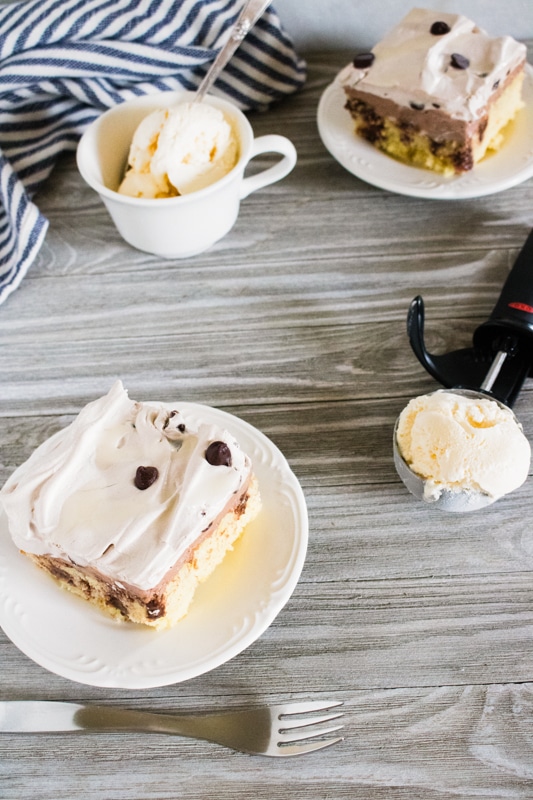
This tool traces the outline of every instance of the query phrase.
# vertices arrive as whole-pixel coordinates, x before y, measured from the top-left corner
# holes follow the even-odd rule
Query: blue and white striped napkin
[[[76,149],[77,141],[89,123],[105,109],[131,97],[159,90],[195,89],[226,38],[228,29],[240,12],[244,0],[32,0],[0,6],[0,303],[17,287],[37,255],[49,223],[31,199],[52,170],[60,153]],[[244,40],[215,84],[213,92],[234,101],[242,110],[264,109],[273,101],[297,90],[306,79],[306,64],[296,53],[275,12],[271,6]]]

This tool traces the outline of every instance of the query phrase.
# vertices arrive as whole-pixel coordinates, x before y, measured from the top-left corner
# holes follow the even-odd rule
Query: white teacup
[[[176,197],[160,199],[134,198],[119,194],[117,190],[125,172],[129,150],[133,135],[140,121],[152,111],[192,100],[194,93],[177,91],[152,94],[124,102],[105,112],[91,124],[81,138],[77,151],[77,166],[84,180],[99,194],[119,232],[126,242],[138,249],[166,258],[185,258],[205,251],[230,231],[238,216],[240,201],[256,190],[280,180],[292,170],[296,162],[296,151],[291,141],[281,135],[267,135],[255,138],[251,125],[243,113],[230,102],[211,96],[203,100],[222,110],[232,122],[239,141],[239,158],[232,170],[218,181],[198,191]],[[249,161],[256,156],[267,152],[280,154],[282,158],[274,165],[252,176],[244,177],[244,171]]]

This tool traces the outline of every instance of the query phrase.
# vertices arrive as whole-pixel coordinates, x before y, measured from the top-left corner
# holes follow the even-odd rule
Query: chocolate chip
[[[110,594],[106,596],[105,601],[107,605],[118,610],[121,613],[123,617],[128,618],[129,615],[126,607],[117,596]]]
[[[463,70],[468,68],[470,64],[469,59],[462,55],[457,53],[452,53],[450,63],[454,68]]]
[[[437,21],[432,24],[430,31],[431,35],[439,36],[447,34],[451,30],[449,25],[442,21]]]
[[[498,80],[493,84],[492,89],[494,91],[498,88],[500,84],[500,80]]]
[[[178,415],[179,415],[180,411],[174,410],[170,412],[168,420],[165,426],[165,427],[168,425],[168,421]],[[177,430],[181,432],[182,433],[184,433],[186,429],[186,425],[183,423],[179,423],[177,426]]]
[[[231,451],[226,443],[219,441],[215,441],[209,445],[205,453],[205,457],[208,463],[214,466],[225,466],[230,467],[232,464]]]
[[[134,481],[134,485],[140,490],[145,490],[151,486],[157,479],[159,475],[158,469],[153,466],[139,466],[137,469]]]
[[[355,56],[353,60],[353,66],[359,69],[364,69],[370,67],[373,63],[375,59],[375,55],[371,52],[367,52],[365,53],[361,53]]]
[[[165,604],[162,598],[156,596],[146,603],[146,611],[147,617],[155,619],[160,617],[165,614]]]
[[[424,104],[412,102],[410,102],[410,106],[412,109],[422,111],[424,108]]]

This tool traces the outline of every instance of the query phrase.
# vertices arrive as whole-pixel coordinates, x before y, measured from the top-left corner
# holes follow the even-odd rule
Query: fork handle
[[[246,740],[243,734],[246,727],[243,723],[245,712],[233,711],[203,715],[183,715],[156,713],[108,706],[88,705],[57,701],[2,701],[0,705],[0,732],[19,733],[105,731],[122,731],[170,734],[203,739],[237,749],[244,749]]]

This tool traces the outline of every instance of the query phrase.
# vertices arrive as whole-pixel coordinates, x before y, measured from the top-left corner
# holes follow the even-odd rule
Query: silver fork
[[[326,726],[328,723],[343,716],[342,711],[330,712],[343,702],[326,702],[317,700],[264,706],[244,710],[226,711],[201,715],[180,715],[123,709],[117,707],[79,704],[56,701],[0,701],[0,733],[111,731],[145,732],[167,734],[203,739],[246,753],[277,757],[300,755],[328,747],[342,740],[342,736],[329,736],[343,725]]]

